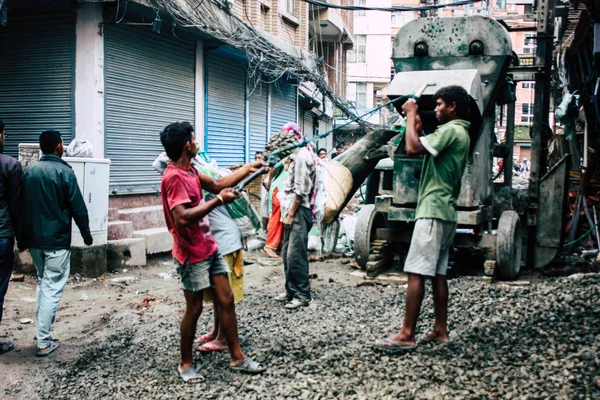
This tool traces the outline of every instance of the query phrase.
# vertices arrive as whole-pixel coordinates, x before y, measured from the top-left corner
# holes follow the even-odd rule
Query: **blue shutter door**
[[[160,35],[152,32],[149,27],[138,27],[110,24],[106,24],[105,29],[105,127],[107,157],[111,159],[110,184],[111,190],[116,194],[156,192],[160,185],[160,176],[152,167],[152,162],[164,149],[161,144],[159,134],[162,129],[170,123],[178,121],[194,122],[195,114],[195,47],[193,42],[181,40],[169,35]]]
[[[66,147],[74,134],[74,84],[75,52],[75,17],[71,14],[28,16],[22,16],[15,13],[9,13],[9,24],[5,27],[0,27],[0,117],[6,125],[6,133],[5,152],[16,157],[19,143],[38,143],[40,132],[51,129],[60,131]]]
[[[279,133],[282,126],[288,122],[297,122],[297,86],[281,82],[272,85],[271,104],[271,135]]]
[[[206,138],[205,137],[206,150],[211,158],[216,160],[221,167],[234,166],[245,162],[246,147],[245,143],[246,119],[246,67],[244,63],[219,55],[208,52],[206,53],[207,87]]]
[[[260,151],[264,151],[264,148],[267,141],[268,115],[268,86],[261,82],[258,83],[249,97],[250,114],[249,115],[250,119],[249,124],[250,129],[249,134],[250,137],[249,142],[249,160],[253,160],[255,152]]]

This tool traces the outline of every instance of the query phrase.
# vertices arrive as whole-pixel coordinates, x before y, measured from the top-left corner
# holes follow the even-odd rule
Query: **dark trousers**
[[[13,268],[14,258],[14,237],[8,238],[0,238],[0,321],[2,320],[4,299],[7,292],[8,286]]]
[[[290,299],[294,298],[301,301],[311,301],[309,274],[308,251],[308,234],[312,226],[312,214],[311,210],[300,206],[294,216],[291,228],[285,229],[282,255],[284,263],[286,281],[285,286],[287,294]]]

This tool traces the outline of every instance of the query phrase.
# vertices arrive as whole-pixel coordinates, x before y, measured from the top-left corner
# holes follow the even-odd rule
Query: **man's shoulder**
[[[16,168],[20,168],[20,164],[19,163],[14,157],[4,154],[0,153],[0,165],[1,165],[5,166],[10,169]]]

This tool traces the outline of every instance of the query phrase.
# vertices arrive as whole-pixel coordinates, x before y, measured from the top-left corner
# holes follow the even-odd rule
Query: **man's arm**
[[[75,174],[71,171],[68,171],[66,178],[66,185],[65,189],[67,194],[68,205],[72,216],[83,238],[85,244],[89,246],[89,245],[93,244],[93,239],[90,232],[88,212],[82,195],[79,189]]]
[[[19,163],[15,161],[14,168],[10,172],[10,176],[8,182],[8,188],[7,192],[8,198],[8,207],[13,227],[15,231],[19,228],[19,224],[22,208],[22,169]]]
[[[215,180],[210,177],[203,174],[199,173],[202,188],[213,194],[217,194],[226,188],[232,187],[241,181],[248,175],[256,171],[265,164],[261,161],[255,161],[255,162],[247,164],[233,173]]]
[[[186,204],[178,204],[170,210],[174,220],[178,227],[184,227],[198,222],[216,208],[222,204],[226,204],[231,202],[239,197],[239,195],[234,194],[231,188],[225,188],[214,198],[210,200],[193,207],[186,207]],[[177,190],[174,187],[173,190]]]
[[[406,150],[409,155],[421,155],[427,153],[427,150],[422,144],[419,138],[419,133],[421,129],[421,123],[420,118],[417,113],[419,107],[413,99],[408,99],[402,107],[402,108],[405,113],[407,118],[405,135],[406,141]]]

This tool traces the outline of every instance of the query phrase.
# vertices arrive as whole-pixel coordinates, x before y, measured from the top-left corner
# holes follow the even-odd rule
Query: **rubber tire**
[[[371,243],[374,238],[372,237],[376,228],[385,227],[386,221],[385,215],[383,213],[375,211],[375,205],[369,204],[362,207],[358,213],[356,226],[354,243],[355,247],[355,258],[357,263],[362,269],[366,269],[366,267],[371,249]]]
[[[521,264],[522,250],[522,243],[521,224],[519,216],[516,211],[508,210],[502,213],[499,222],[497,232],[497,246],[496,253],[498,278],[505,280],[514,280],[519,276]]]
[[[322,250],[323,254],[329,254],[333,253],[336,247],[339,234],[340,227],[340,223],[337,217],[332,223],[327,225],[323,225],[323,233],[322,231],[323,239],[323,248]]]

